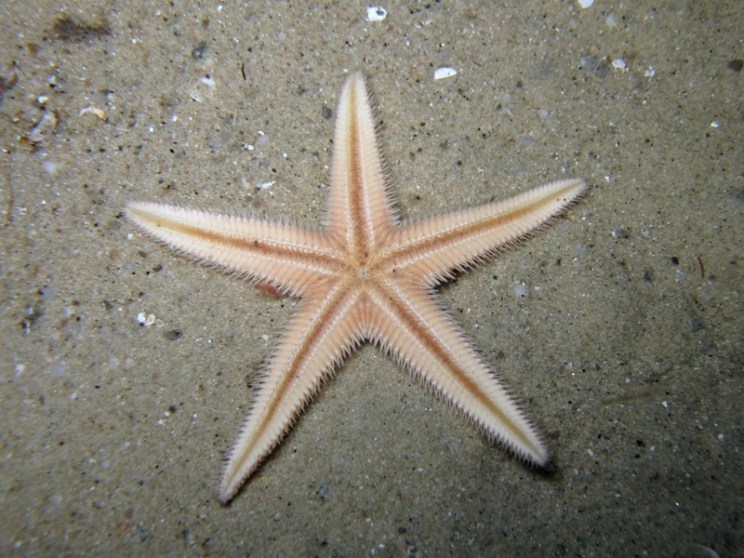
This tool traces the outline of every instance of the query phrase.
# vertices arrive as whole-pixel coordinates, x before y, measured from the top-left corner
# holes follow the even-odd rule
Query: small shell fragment
[[[98,107],[94,105],[90,105],[90,106],[80,109],[78,114],[81,116],[91,113],[101,120],[107,121],[106,115],[104,111]]]
[[[612,67],[616,70],[618,70],[624,72],[628,71],[628,67],[626,61],[621,58],[617,58],[612,61]]]
[[[136,321],[141,325],[145,327],[149,327],[156,322],[156,316],[152,313],[148,315],[144,312],[139,312],[136,317]]]
[[[586,9],[592,6],[594,2],[594,0],[578,0],[579,5],[582,9]]]
[[[457,75],[457,71],[450,67],[441,67],[436,69],[434,75],[434,79],[437,80],[448,78]]]
[[[387,16],[387,12],[385,8],[381,6],[377,6],[373,5],[367,7],[367,17],[368,21],[373,22],[379,22],[384,20]]]
[[[39,143],[52,136],[55,132],[58,121],[55,111],[47,110],[30,131],[27,137],[27,140],[33,143]]]

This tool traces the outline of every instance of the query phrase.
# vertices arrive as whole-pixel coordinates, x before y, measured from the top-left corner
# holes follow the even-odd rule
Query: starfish
[[[586,190],[584,180],[569,179],[539,187],[506,200],[424,218],[400,220],[377,138],[375,119],[363,74],[357,72],[350,74],[341,91],[336,120],[327,216],[320,227],[301,226],[284,220],[229,216],[160,204],[133,202],[126,206],[126,215],[147,233],[177,251],[249,279],[269,290],[302,299],[265,369],[248,417],[227,461],[218,494],[219,501],[226,505],[289,431],[305,407],[348,354],[364,340],[376,344],[493,440],[503,444],[521,459],[537,467],[547,467],[551,456],[533,425],[439,300],[435,287],[522,238],[564,210]]]

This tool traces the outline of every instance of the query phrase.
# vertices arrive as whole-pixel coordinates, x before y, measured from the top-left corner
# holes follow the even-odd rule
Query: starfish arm
[[[453,270],[467,268],[495,251],[523,238],[574,203],[585,192],[586,184],[582,179],[570,179],[541,186],[503,201],[435,216],[407,223],[396,231],[386,256],[388,268],[401,272],[407,269],[425,280],[428,285],[433,286],[447,278]]]
[[[352,348],[361,341],[361,306],[358,302],[358,294],[343,282],[317,290],[320,294],[311,294],[302,300],[274,356],[269,363],[250,412],[225,467],[218,497],[223,504],[229,502],[241,486],[281,441],[321,386]]]
[[[126,215],[145,232],[176,250],[251,279],[272,284],[285,293],[299,296],[312,284],[331,273],[338,263],[327,235],[322,232],[289,224],[285,222],[229,216],[161,204],[132,202],[126,206]]]
[[[391,224],[397,222],[397,215],[393,207],[392,195],[389,188],[384,160],[380,150],[374,116],[369,100],[370,96],[362,72],[354,72],[347,79],[342,90],[337,111],[331,172],[331,190],[328,205],[328,224],[332,232],[341,244],[355,247],[359,253],[369,252],[380,243]]]
[[[429,387],[486,433],[488,437],[505,445],[521,458],[538,466],[546,466],[549,461],[549,454],[532,424],[496,375],[484,362],[451,317],[436,300],[435,294],[425,287],[407,286],[401,282],[390,282],[372,296],[373,302],[380,310],[371,326],[372,338],[407,367]]]

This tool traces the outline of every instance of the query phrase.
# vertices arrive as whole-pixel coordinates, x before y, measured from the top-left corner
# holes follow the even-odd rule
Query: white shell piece
[[[457,75],[457,71],[450,67],[441,67],[435,70],[434,79],[438,80],[450,77]]]
[[[379,22],[384,20],[387,16],[387,12],[385,8],[381,6],[373,6],[367,6],[367,17],[368,21],[373,22]]]
[[[626,61],[621,58],[617,58],[612,61],[612,67],[617,70],[625,72],[628,71],[628,67]]]

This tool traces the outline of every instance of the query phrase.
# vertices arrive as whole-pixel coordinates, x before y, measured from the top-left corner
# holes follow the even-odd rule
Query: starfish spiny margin
[[[217,498],[225,505],[285,436],[307,404],[351,350],[365,340],[378,345],[494,440],[501,442],[522,459],[539,467],[549,463],[549,454],[534,427],[440,302],[434,287],[452,277],[453,272],[469,268],[531,232],[576,201],[586,189],[584,180],[572,179],[545,185],[503,201],[424,218],[399,221],[379,148],[374,117],[363,75],[358,72],[350,74],[341,92],[335,130],[330,195],[323,228],[302,227],[280,220],[266,220],[254,216],[241,218],[152,203],[128,203],[125,214],[147,233],[179,252],[226,269],[301,300],[266,369],[245,424],[227,462]]]

